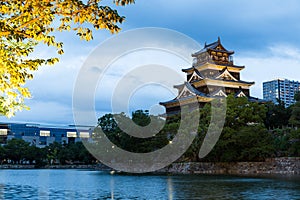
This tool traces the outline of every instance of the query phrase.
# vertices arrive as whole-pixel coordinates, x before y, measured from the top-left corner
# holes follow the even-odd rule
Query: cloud
[[[296,47],[286,44],[278,44],[269,47],[270,50],[274,56],[275,57],[279,58],[283,58],[287,60],[300,60],[300,49]]]
[[[25,110],[24,110],[20,112],[14,117],[13,117],[8,120],[8,119],[4,117],[0,117],[1,121],[26,122],[32,122],[49,124],[63,124],[67,125],[69,124],[73,124],[72,115],[72,111],[70,107],[66,105],[60,104],[59,102],[47,101],[41,101],[29,100],[31,101],[27,101],[27,105],[29,105],[31,109],[29,111]]]
[[[211,41],[216,40],[217,36],[221,36],[224,41],[235,49],[237,48],[253,50],[253,48],[260,49],[268,46],[275,41],[282,42],[289,40],[293,37],[293,41],[299,43],[300,41],[298,34],[300,30],[299,17],[300,4],[297,0],[279,1],[268,0],[264,1],[257,0],[251,1],[247,1],[231,0],[227,1],[209,0],[192,0],[184,2],[178,0],[172,1],[163,1],[156,0],[152,1],[137,1],[135,5],[127,7],[121,9],[122,13],[126,16],[126,24],[129,28],[136,27],[154,26],[168,28],[176,30],[188,35],[200,42]]]
[[[262,82],[276,78],[285,78],[299,80],[298,66],[300,66],[300,39],[299,34],[300,30],[299,17],[300,4],[297,0],[279,1],[280,0],[252,1],[244,1],[234,0],[228,1],[206,0],[190,0],[185,2],[177,0],[167,1],[155,0],[151,1],[136,1],[136,4],[124,7],[117,7],[120,14],[126,16],[126,22],[121,25],[124,34],[133,28],[141,28],[150,26],[155,27],[169,28],[187,35],[202,44],[206,41],[209,43],[215,41],[219,35],[225,47],[236,52],[234,63],[247,66],[241,73],[242,80],[256,81],[255,86],[251,87],[251,94],[258,97],[262,97]],[[176,71],[185,79],[185,74],[180,70],[188,66],[192,58],[190,54],[200,49],[199,45],[184,45],[180,42],[183,36],[179,37],[171,37],[167,34],[155,34],[155,32],[144,32],[140,29],[142,34],[136,34],[119,42],[105,46],[105,50],[98,54],[93,55],[90,53],[111,38],[109,31],[94,31],[94,40],[90,42],[81,41],[74,33],[56,33],[57,41],[63,41],[65,54],[60,57],[60,63],[52,67],[45,66],[35,73],[34,79],[26,84],[32,92],[33,98],[27,101],[32,111],[24,111],[11,120],[38,121],[64,123],[72,122],[72,97],[74,86],[81,68],[86,62],[87,56],[92,67],[88,75],[83,77],[84,87],[88,87],[93,83],[90,78],[105,72],[105,77],[98,84],[95,97],[96,115],[101,115],[110,111],[112,92],[117,84],[124,76],[138,66],[156,64],[167,66]],[[160,101],[168,100],[175,97],[173,91],[169,93],[163,88],[148,85],[133,92],[129,104],[129,109],[134,109],[140,107],[148,108]],[[44,45],[39,45],[33,57],[57,57],[55,50]],[[80,102],[79,109],[83,112],[88,112],[86,98],[87,91],[82,90],[80,94]],[[160,50],[169,49],[179,52],[177,57],[169,52],[146,48],[160,45],[164,47]],[[136,46],[135,50],[116,56],[129,46]],[[143,82],[140,77],[130,77],[137,84]],[[191,59],[186,61],[180,59],[180,55]],[[108,66],[101,66],[106,61],[110,61]],[[122,33],[111,37],[121,37]],[[119,104],[124,103],[119,97]],[[142,51],[138,47],[145,47]],[[104,72],[103,67],[108,67]]]
[[[263,98],[262,97],[262,82],[269,81],[278,78],[285,78],[293,80],[299,80],[299,71],[298,69],[300,65],[300,49],[296,47],[284,44],[275,44],[266,49],[265,53],[259,52],[247,52],[248,55],[244,56],[243,57],[241,52],[239,57],[235,57],[236,63],[247,66],[241,73],[241,78],[245,80],[255,81],[255,85],[251,87],[251,95]]]

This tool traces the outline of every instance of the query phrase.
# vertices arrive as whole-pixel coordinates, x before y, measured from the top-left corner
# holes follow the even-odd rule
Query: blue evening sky
[[[150,1],[142,0],[136,0],[135,4],[124,7],[116,7],[121,15],[126,16],[126,20],[121,26],[121,32],[137,28],[152,27],[166,28],[180,32],[197,41],[201,46],[206,42],[215,42],[219,35],[222,43],[227,49],[235,51],[234,60],[236,65],[245,65],[246,67],[241,73],[241,79],[248,81],[255,81],[255,85],[251,87],[251,96],[262,98],[262,82],[278,78],[285,78],[295,80],[300,80],[299,72],[300,62],[300,1],[294,0],[281,1],[277,0],[254,0],[250,1],[234,0],[223,1],[219,0],[154,0]],[[32,110],[17,113],[15,117],[8,119],[1,117],[0,121],[23,122],[32,122],[56,124],[73,124],[72,101],[73,89],[79,70],[89,54],[103,41],[113,36],[107,31],[101,30],[94,33],[94,40],[89,42],[82,41],[72,32],[60,33],[55,37],[64,42],[65,55],[60,56],[60,63],[54,66],[45,66],[35,73],[34,80],[27,83],[32,93],[32,98],[26,101]],[[155,86],[147,86],[136,91],[136,95],[132,98],[129,110],[142,108],[147,109],[161,101],[169,100],[175,97],[174,92]],[[96,115],[100,116],[111,111],[109,99],[105,97],[106,91],[99,90],[96,96]],[[40,45],[34,56],[50,57],[55,55],[53,49]],[[186,67],[183,62],[173,60],[173,64],[180,74],[181,68]],[[134,63],[136,56],[126,59]],[[87,119],[86,124],[96,123]],[[103,84],[110,85],[109,81]],[[158,41],[164,39],[157,37]],[[167,55],[163,59],[169,59]],[[107,3],[111,1],[102,1]]]

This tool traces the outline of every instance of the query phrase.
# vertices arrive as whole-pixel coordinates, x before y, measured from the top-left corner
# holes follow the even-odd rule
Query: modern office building
[[[0,123],[0,144],[6,144],[8,140],[15,138],[22,139],[27,142],[37,147],[44,147],[54,142],[59,142],[57,143],[65,144],[77,142],[83,139],[87,139],[91,138],[92,127],[88,126],[58,126],[44,125],[28,123]]]
[[[263,82],[263,96],[264,100],[271,101],[276,104],[278,104],[278,100],[284,102],[285,106],[285,107],[289,107],[291,105],[295,103],[294,96],[300,89],[300,82],[286,79],[274,79],[276,80],[266,81],[268,82]]]

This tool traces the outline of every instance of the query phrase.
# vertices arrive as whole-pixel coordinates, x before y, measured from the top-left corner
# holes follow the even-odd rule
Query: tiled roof
[[[197,52],[192,54],[192,56],[196,56],[197,55],[208,51],[209,50],[213,50],[219,52],[231,54],[235,53],[233,51],[229,51],[225,49],[221,43],[220,39],[219,37],[217,41],[207,45],[205,42],[204,48]],[[224,49],[225,50],[220,50],[216,49],[220,44]]]

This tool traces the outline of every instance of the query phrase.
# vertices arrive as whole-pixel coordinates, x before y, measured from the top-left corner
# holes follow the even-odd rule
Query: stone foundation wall
[[[243,174],[250,174],[248,175],[255,174],[300,174],[300,157],[284,157],[280,158],[274,158],[268,159],[264,162],[218,162],[214,163],[210,162],[198,162],[178,163],[174,163],[167,167],[159,171],[163,173],[182,174],[236,174],[234,175]]]
[[[290,174],[288,175],[296,174],[300,175],[300,157],[284,157],[280,158],[274,158],[268,159],[264,162],[206,162],[194,162],[178,163],[174,163],[167,167],[156,172],[158,173],[185,174],[228,174],[237,175],[274,174]],[[50,169],[89,169],[104,170],[108,170],[109,168],[99,164],[97,165],[55,165],[43,167]],[[0,165],[0,169],[33,169],[35,165]]]
[[[47,169],[95,169],[98,167],[95,165],[48,165],[40,168]],[[7,164],[3,165],[0,165],[0,169],[35,169],[35,165],[12,165]]]
[[[16,165],[7,164],[3,164],[5,165],[0,165],[0,169],[34,169],[34,165],[22,165],[14,164]]]

